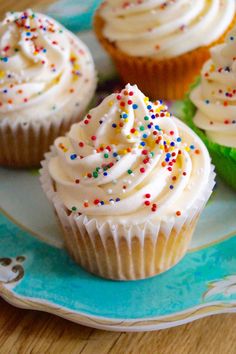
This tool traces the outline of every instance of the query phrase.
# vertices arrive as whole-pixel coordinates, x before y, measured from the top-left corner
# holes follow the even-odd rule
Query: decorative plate
[[[211,199],[201,217],[188,253],[177,266],[161,275],[145,280],[126,282],[120,282],[102,279],[92,275],[83,270],[70,259],[63,247],[62,237],[52,210],[41,189],[38,177],[38,171],[11,170],[0,168],[0,295],[13,305],[24,308],[40,310],[56,314],[69,320],[93,327],[110,330],[137,331],[161,329],[186,323],[208,315],[236,311],[236,194],[219,182]],[[95,41],[93,36],[90,32],[80,35],[92,50],[100,74],[105,71],[107,77],[112,77],[113,68]],[[100,84],[98,99],[120,84],[113,79]],[[176,104],[171,106],[173,111],[179,111],[180,105]]]

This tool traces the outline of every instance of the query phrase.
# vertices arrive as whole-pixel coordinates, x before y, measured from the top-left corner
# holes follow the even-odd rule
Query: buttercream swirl
[[[132,0],[128,1],[118,0],[108,0],[103,3],[100,13],[105,22],[104,30],[103,32],[105,37],[116,44],[122,51],[132,56],[141,56],[156,57],[160,59],[177,56],[202,46],[209,45],[220,37],[226,30],[232,21],[235,11],[235,0],[171,0],[167,1],[159,0]]]
[[[228,34],[228,35],[225,43],[214,47],[211,51],[211,59],[205,63],[202,70],[201,81],[200,85],[193,90],[190,97],[198,109],[194,119],[195,124],[200,128],[204,130],[209,138],[215,142],[228,147],[236,147],[236,28]]]
[[[56,112],[67,105],[79,104],[86,96],[96,80],[94,65],[90,53],[84,44],[76,37],[53,19],[38,13],[34,13],[31,9],[24,12],[12,12],[7,14],[5,18],[0,24],[0,120],[9,117],[7,118],[27,121],[29,119],[43,119]]]
[[[97,107],[91,110],[84,120],[77,124],[73,125],[67,136],[56,139],[55,144],[56,154],[49,162],[49,172],[56,185],[57,192],[68,209],[92,217],[102,220],[116,220],[122,223],[126,222],[128,218],[132,217],[132,222],[139,223],[149,218],[180,215],[188,210],[207,186],[210,173],[210,161],[208,153],[200,139],[185,125],[177,119],[172,117],[160,100],[153,103],[139,91],[136,85],[132,86],[128,84],[120,93],[111,94]]]

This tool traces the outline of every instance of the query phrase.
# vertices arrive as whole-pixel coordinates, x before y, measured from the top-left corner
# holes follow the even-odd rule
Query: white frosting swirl
[[[55,140],[56,156],[49,161],[49,172],[56,184],[57,192],[68,209],[101,220],[115,220],[124,223],[132,218],[132,222],[139,223],[149,218],[169,217],[187,212],[208,184],[210,172],[210,161],[208,152],[199,138],[185,125],[175,118],[171,117],[166,108],[160,101],[152,103],[141,93],[137,87],[128,84],[119,94],[113,94],[109,96],[97,107],[91,110],[82,122],[73,125],[67,136]]]
[[[200,85],[192,91],[190,98],[198,109],[193,121],[199,128],[203,129],[211,140],[222,145],[236,148],[236,28],[228,34],[226,42],[224,44],[216,46],[211,50],[211,59],[205,63],[202,70],[201,81]]]
[[[128,1],[120,0],[108,0],[103,3],[99,13],[105,22],[103,33],[105,37],[116,44],[119,49],[132,56],[153,57],[160,59],[174,57],[190,51],[201,46],[209,45],[220,37],[226,30],[233,19],[235,11],[235,0],[171,0],[167,1],[159,0],[132,0]]]
[[[54,20],[44,15],[28,10],[22,13],[16,12],[8,13],[5,18],[0,24],[0,120],[6,117],[15,120],[44,119],[60,110],[68,108],[67,106],[78,105],[85,100],[87,101],[88,92],[94,88],[96,80],[95,70],[92,58],[88,49],[80,40]]]

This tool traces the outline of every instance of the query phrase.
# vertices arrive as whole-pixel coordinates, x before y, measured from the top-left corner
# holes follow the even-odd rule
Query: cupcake
[[[232,187],[236,190],[236,60],[236,28],[228,34],[225,44],[218,45],[211,49],[211,59],[206,62],[202,68],[201,79],[194,86],[190,94],[190,98],[187,97],[184,108],[185,120],[196,132],[203,140],[208,148],[219,175]]]
[[[120,1],[108,0],[103,2],[95,15],[94,24],[96,34],[104,48],[111,56],[123,80],[138,84],[145,94],[154,99],[161,97],[165,99],[181,99],[196,75],[200,72],[202,65],[209,57],[209,48],[216,43],[222,41],[226,32],[234,22],[235,6],[235,0],[208,0],[196,1],[176,0],[162,1],[158,0],[136,1]]]
[[[70,128],[71,124],[81,119],[94,93],[96,85],[96,75],[92,58],[88,49],[79,39],[54,20],[42,14],[28,10],[22,13],[16,12],[10,12],[0,24],[0,165],[16,167],[28,167],[39,166],[44,154],[57,136],[64,134]]]
[[[64,233],[65,244],[69,252],[76,262],[92,273],[107,278],[122,280],[146,278],[165,271],[175,265],[185,255],[199,216],[211,193],[214,185],[214,174],[207,149],[197,135],[179,120],[171,116],[161,101],[151,102],[137,87],[128,84],[120,93],[115,93],[105,98],[101,104],[89,112],[82,122],[73,125],[67,135],[56,139],[54,146],[42,164],[41,177],[42,186],[53,206]]]

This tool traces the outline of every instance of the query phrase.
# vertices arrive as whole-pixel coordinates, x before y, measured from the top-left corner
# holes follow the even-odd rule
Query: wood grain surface
[[[57,354],[61,353],[72,354],[104,354],[111,353],[116,354],[120,353],[161,354],[236,354],[236,315],[232,314],[213,316],[182,326],[160,331],[137,333],[109,332],[87,328],[70,322],[49,314],[18,309],[11,306],[4,301],[0,299],[0,354]],[[0,0],[0,17],[6,11],[23,9],[29,7],[33,4],[39,7],[53,1],[45,0],[32,2],[32,0]]]

